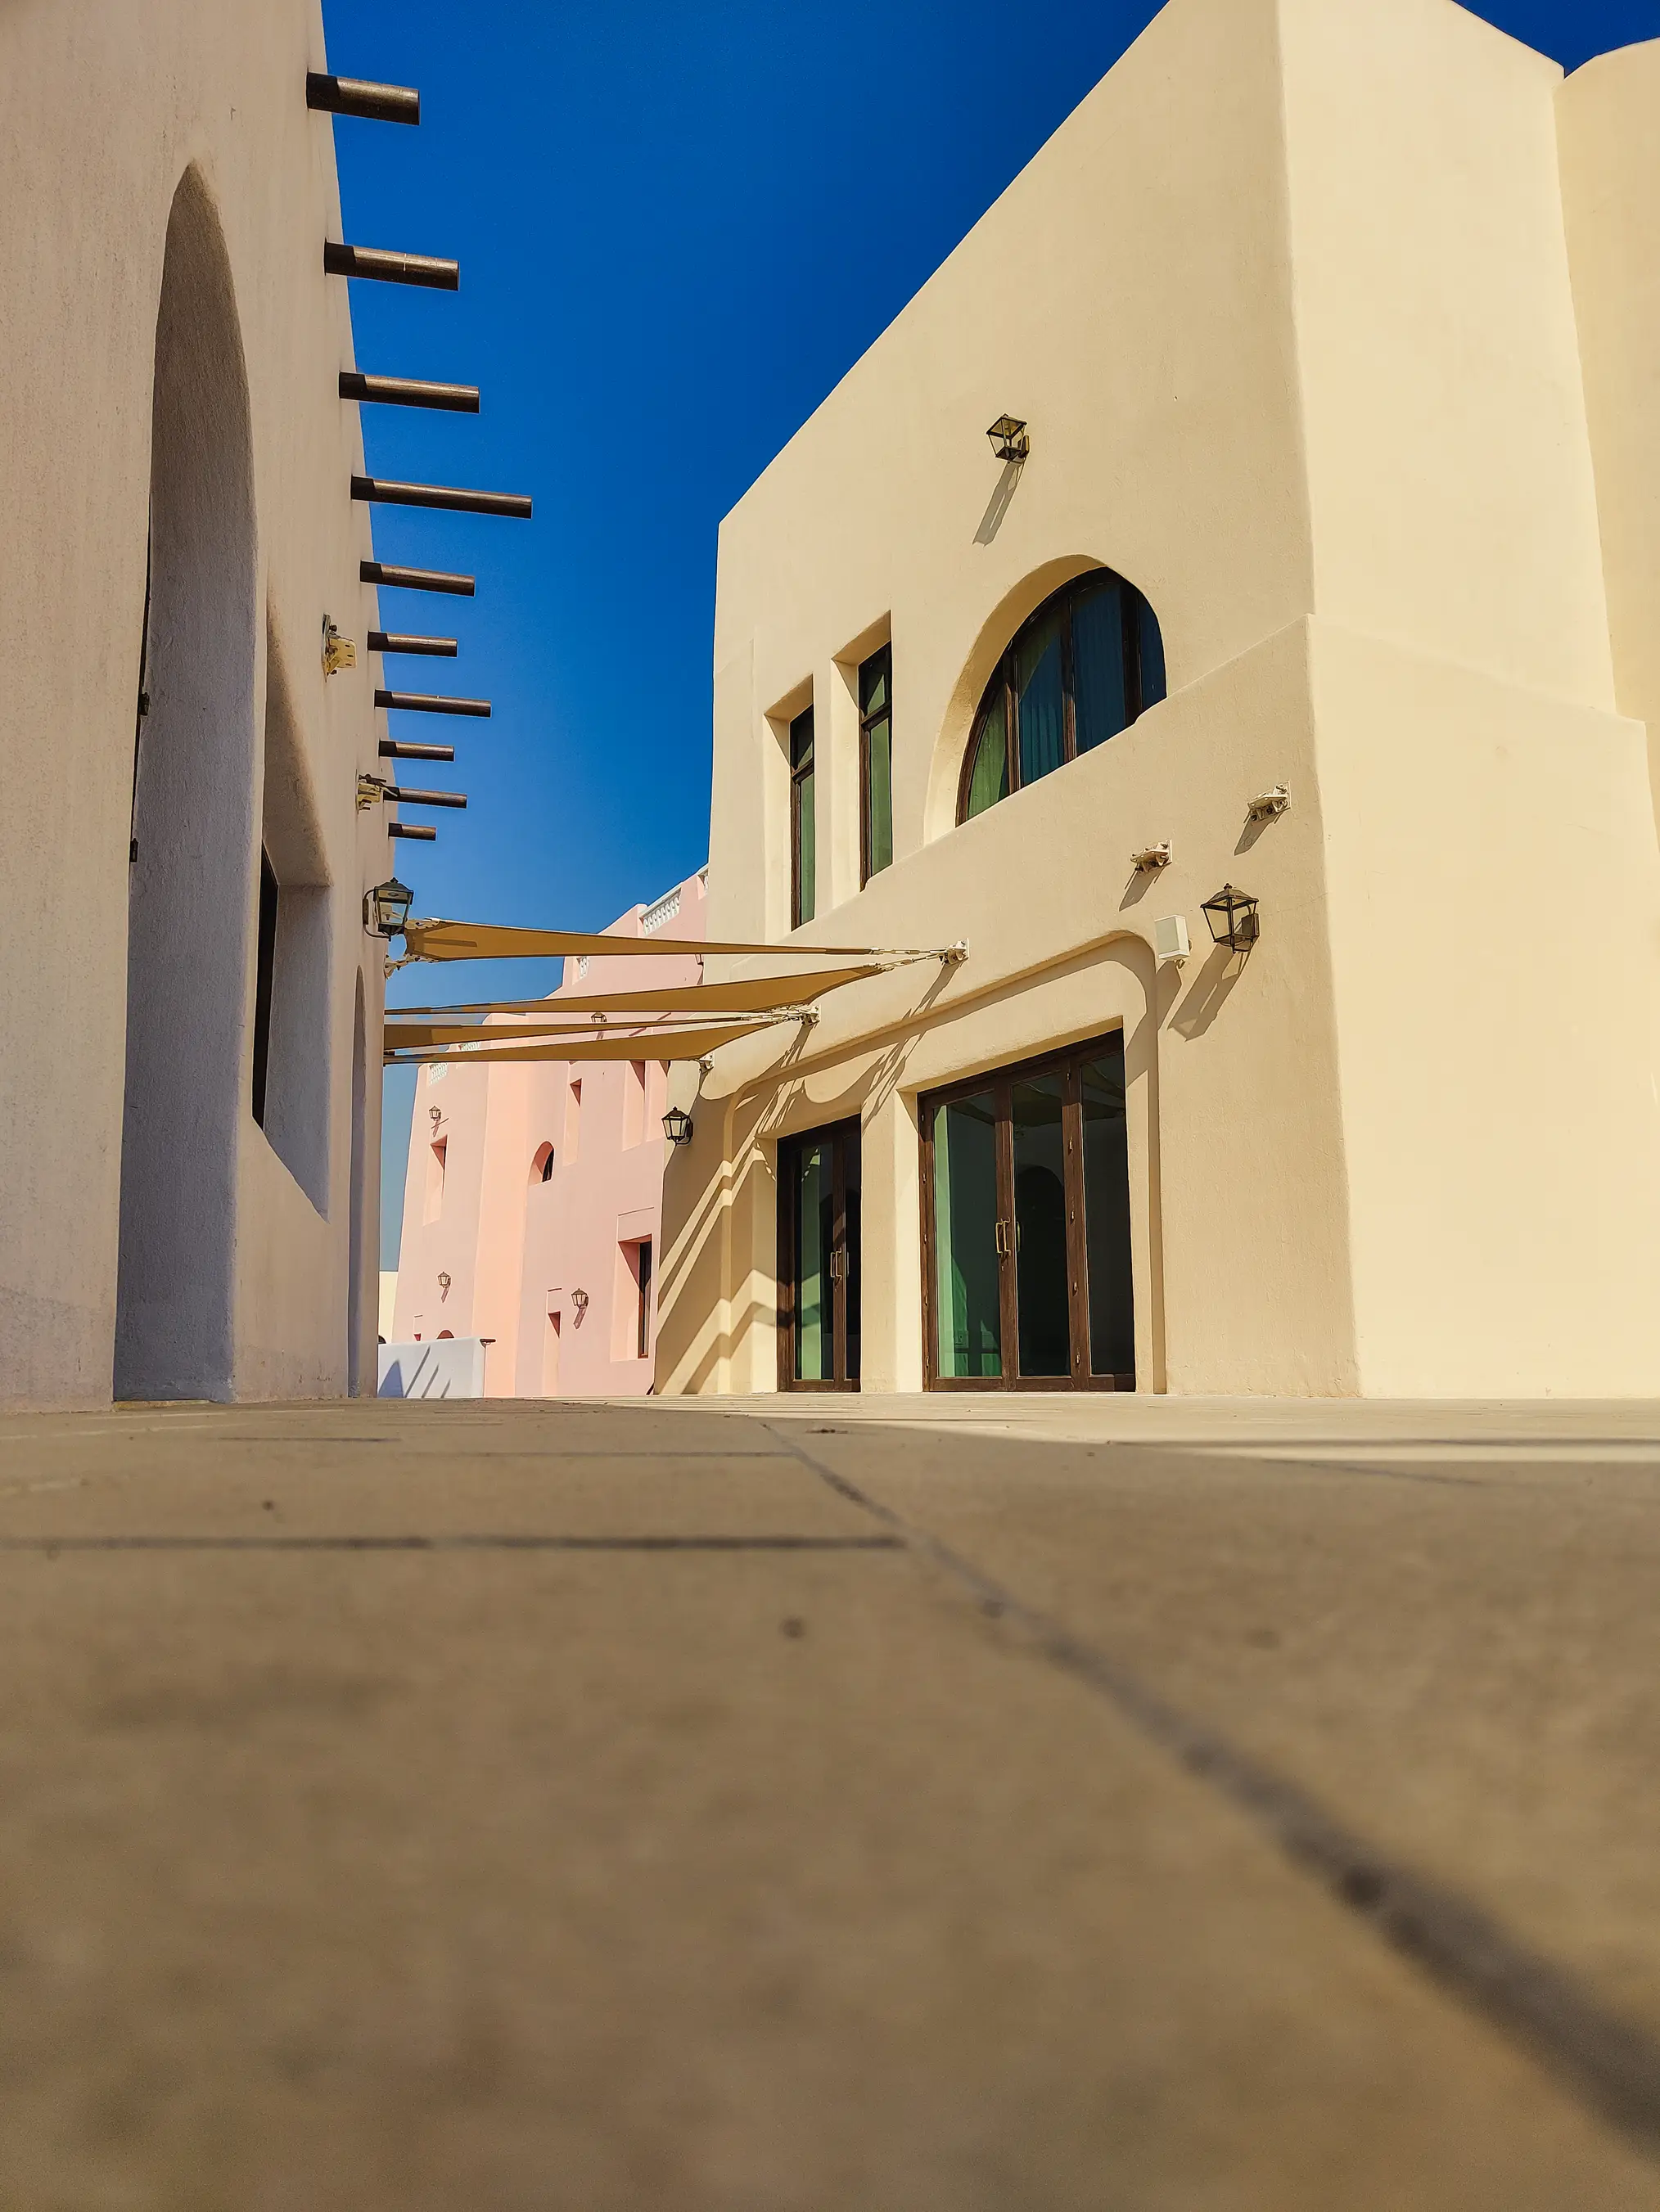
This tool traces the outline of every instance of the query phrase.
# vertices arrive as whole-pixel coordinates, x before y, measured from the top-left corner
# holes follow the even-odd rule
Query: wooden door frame
[[[919,1095],[924,1390],[950,1392],[1028,1390],[1134,1391],[1135,1374],[1098,1376],[1090,1373],[1087,1245],[1082,1156],[1081,1066],[1116,1038],[1121,1055],[1128,1052],[1124,1025],[1120,1024],[1094,1037],[941,1085]],[[996,1376],[944,1376],[939,1371],[936,1304],[937,1226],[934,1212],[934,1124],[939,1109],[954,1100],[991,1093],[996,1112],[995,1151],[1000,1221],[1006,1202],[1012,1249],[1000,1267],[999,1300],[1003,1372]],[[1018,1323],[1012,1233],[1014,1224],[1012,1093],[1015,1082],[1059,1069],[1062,1075],[1063,1157],[1069,1178],[1067,1245],[1072,1371],[1066,1376],[1023,1377],[1018,1373]],[[1080,1202],[1074,1212],[1069,1201],[1074,1190]]]
[[[848,1378],[848,1147],[860,1146],[863,1124],[857,1115],[832,1123],[790,1133],[778,1140],[776,1151],[777,1231],[776,1326],[777,1386],[781,1392],[858,1392],[860,1381]],[[840,1268],[831,1267],[834,1355],[830,1378],[803,1378],[795,1375],[795,1182],[788,1164],[808,1145],[827,1142],[830,1146],[832,1170],[832,1237],[827,1267],[837,1252],[842,1256]]]

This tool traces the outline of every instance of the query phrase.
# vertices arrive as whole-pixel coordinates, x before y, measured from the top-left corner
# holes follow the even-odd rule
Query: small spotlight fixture
[[[1263,822],[1275,817],[1287,811],[1291,804],[1289,793],[1286,787],[1280,786],[1259,794],[1250,801],[1248,809],[1248,820],[1253,823]]]
[[[366,892],[364,902],[364,925],[367,932],[388,939],[404,934],[414,893],[394,877]]]
[[[331,617],[325,613],[322,626],[322,668],[325,678],[344,670],[355,668],[356,665],[356,649],[354,642],[344,637]]]
[[[1260,932],[1258,902],[1255,897],[1237,890],[1230,884],[1225,884],[1220,891],[1202,903],[1201,910],[1205,914],[1213,942],[1237,952],[1246,952],[1257,942]]]
[[[1029,457],[1030,443],[1027,422],[1005,413],[989,426],[986,433],[996,458],[1004,461],[1023,462]]]
[[[662,1116],[662,1125],[666,1139],[670,1145],[677,1147],[689,1143],[692,1136],[694,1125],[690,1116],[683,1108],[672,1107]]]
[[[1133,870],[1137,873],[1154,874],[1172,864],[1173,852],[1171,842],[1167,840],[1133,854],[1131,857]]]

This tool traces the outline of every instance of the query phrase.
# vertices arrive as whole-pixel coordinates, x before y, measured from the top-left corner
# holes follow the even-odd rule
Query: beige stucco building
[[[364,644],[376,607],[359,567],[373,549],[350,478],[362,467],[357,411],[337,388],[353,358],[346,283],[323,270],[324,240],[341,239],[331,116],[307,109],[307,72],[326,68],[317,0],[228,7],[211,0],[23,0],[0,11],[1,388],[0,530],[0,876],[6,922],[0,1006],[0,1401],[57,1405],[149,1397],[330,1395],[374,1379],[382,953],[362,923],[363,890],[392,872],[384,808],[356,809],[357,772],[377,767],[376,671]],[[324,622],[357,643],[357,666],[325,676]]]
[[[1476,1395],[1660,1392],[1660,872],[1651,730],[1660,720],[1660,44],[1608,54],[1572,76],[1446,0],[1172,0],[747,493],[722,527],[715,638],[710,936],[899,947],[969,942],[961,965],[902,969],[826,999],[818,1027],[724,1048],[701,1078],[692,1141],[669,1163],[659,1291],[659,1389],[737,1392],[858,1376],[865,1389],[1107,1383],[1182,1392]],[[1245,952],[1213,944],[1201,904],[1228,884],[1256,898],[1259,938]],[[1028,425],[1029,458],[1000,469],[984,433],[1005,412]]]

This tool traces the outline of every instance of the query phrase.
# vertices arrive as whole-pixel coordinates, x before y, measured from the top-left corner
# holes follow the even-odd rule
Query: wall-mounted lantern
[[[441,1291],[441,1298],[447,1299],[453,1279],[447,1271],[441,1271],[436,1278]]]
[[[1235,951],[1248,951],[1259,938],[1258,900],[1237,890],[1230,884],[1225,884],[1220,891],[1201,903],[1214,943]]]
[[[571,1303],[575,1310],[575,1325],[580,1326],[590,1303],[589,1294],[585,1289],[578,1287],[571,1291]]]
[[[683,1108],[672,1107],[662,1115],[662,1125],[666,1139],[672,1146],[679,1146],[690,1143],[693,1132],[693,1119]]]
[[[987,434],[995,455],[1000,460],[1025,462],[1030,453],[1028,426],[1025,421],[1004,413],[988,428]]]
[[[364,925],[367,931],[387,939],[404,934],[413,897],[413,892],[394,877],[367,891],[364,901]]]

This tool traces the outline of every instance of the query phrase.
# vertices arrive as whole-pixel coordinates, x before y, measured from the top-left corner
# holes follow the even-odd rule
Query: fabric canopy
[[[619,1019],[636,1014],[642,1019],[655,1012],[687,1012],[704,1015],[769,1011],[809,1002],[827,992],[885,971],[882,963],[866,963],[860,965],[775,976],[665,987],[660,989],[553,996],[438,1006],[387,1008],[387,1021],[481,1019],[491,1014],[526,1013],[548,1017],[600,1012]],[[675,941],[685,950],[703,950],[690,940]]]
[[[587,1060],[681,1060],[702,1058],[733,1041],[757,1033],[752,1026],[729,1026],[642,1036],[638,1033],[532,1043],[518,1049],[479,1049],[435,1047],[386,1054],[389,1066],[415,1065],[433,1060],[459,1066]]]
[[[408,921],[404,931],[406,958],[429,961],[485,958],[584,957],[661,957],[670,952],[743,956],[765,954],[798,957],[805,954],[824,954],[866,961],[876,957],[915,959],[938,956],[923,951],[881,954],[878,948],[715,941],[672,938],[617,936],[603,933],[550,931],[432,919]]]
[[[669,1041],[691,1025],[687,1016],[671,1015],[654,1023],[642,1017],[609,1024],[590,1019],[568,1023],[470,1022],[387,1022],[384,1033],[387,1050],[476,1042],[499,1048],[513,1048],[520,1040],[629,1038],[643,1047],[654,1041]],[[763,1013],[736,1018],[733,1025],[749,1028],[769,1025],[781,1018],[774,1014]],[[649,1050],[633,1056],[653,1057]]]

